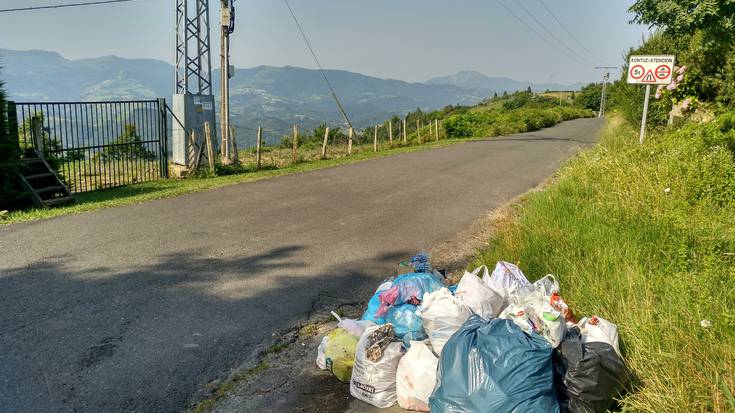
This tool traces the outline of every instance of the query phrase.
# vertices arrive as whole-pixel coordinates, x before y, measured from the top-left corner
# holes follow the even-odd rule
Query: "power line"
[[[87,2],[77,3],[72,3],[43,6],[26,7],[18,8],[4,9],[0,9],[0,13],[14,12],[27,11],[47,9],[54,9],[63,8],[84,6],[99,5],[117,3],[130,2],[136,0],[102,0],[98,1]]]
[[[585,58],[577,53],[564,42],[560,40],[557,36],[532,14],[522,3],[523,2],[519,0],[517,3],[524,11],[533,20],[554,39],[561,45],[564,47],[577,57],[583,60]]]
[[[547,38],[540,34],[529,25],[526,21],[522,19],[502,2],[501,0],[496,0],[496,2],[502,6],[505,10],[521,23],[530,31],[546,43],[551,47],[557,49],[568,57],[584,65],[584,62],[580,61],[576,56],[571,55],[562,49],[550,42]]]
[[[600,60],[595,53],[590,50],[581,43],[576,36],[573,35],[560,20],[544,2],[543,0],[539,0],[542,5],[556,21],[569,36],[584,50],[593,58],[598,61]]]
[[[335,91],[327,77],[325,72],[322,67],[312,47],[295,14],[288,1],[289,0],[284,0],[300,32],[324,79],[331,92],[334,99],[339,109],[346,121],[350,128],[354,128],[353,127]]]

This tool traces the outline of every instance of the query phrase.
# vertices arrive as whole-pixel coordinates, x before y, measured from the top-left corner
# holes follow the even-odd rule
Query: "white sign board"
[[[629,62],[627,78],[627,83],[634,84],[645,84],[649,85],[668,84],[672,81],[675,57],[668,55],[660,56],[631,56]]]

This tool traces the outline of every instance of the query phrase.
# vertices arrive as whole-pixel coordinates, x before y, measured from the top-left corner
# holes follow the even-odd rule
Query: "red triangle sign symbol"
[[[649,70],[644,76],[641,81],[641,82],[646,83],[654,83],[656,82],[656,78],[653,73],[652,70]]]

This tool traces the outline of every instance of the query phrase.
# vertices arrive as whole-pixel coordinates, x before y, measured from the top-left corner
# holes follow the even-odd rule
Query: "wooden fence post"
[[[295,163],[297,162],[297,151],[299,142],[298,141],[298,126],[294,124],[293,129],[293,133],[292,154],[292,162]]]
[[[402,119],[402,127],[403,139],[403,143],[406,144],[407,142],[406,119]]]
[[[42,118],[39,116],[33,116],[31,119],[31,129],[32,141],[35,148],[39,153],[42,158],[45,158],[45,152],[43,136]]]
[[[236,134],[236,130],[234,126],[230,126],[230,135],[232,146],[233,152],[231,156],[233,164],[239,164],[239,155],[238,151]]]
[[[193,147],[196,147],[195,154],[192,159],[189,160],[192,162],[192,167],[189,172],[189,175],[193,174],[199,169],[201,161],[205,148],[205,141],[200,145],[197,144],[196,132],[192,128],[191,133],[191,142]]]
[[[392,124],[392,120],[389,120],[388,126],[389,130],[389,141],[391,147],[393,144],[393,139]]]
[[[213,146],[212,141],[211,131],[211,127],[209,122],[204,122],[205,139],[207,147],[207,154],[209,165],[210,171],[215,174],[215,158]]]
[[[352,153],[353,134],[353,129],[354,128],[350,127],[348,133],[348,155],[351,155]]]
[[[327,149],[329,133],[330,130],[329,127],[326,127],[324,136],[323,141],[321,157],[322,159],[326,159],[327,157]]]
[[[261,165],[261,156],[262,134],[262,127],[258,127],[257,131],[256,140],[256,169],[260,169]]]
[[[377,152],[378,148],[378,128],[377,124],[374,128],[374,140],[373,151],[376,152]]]
[[[434,123],[435,129],[435,139],[437,143],[439,140],[439,136],[438,121],[439,120],[435,119]]]
[[[422,142],[420,130],[420,120],[418,120],[416,121],[417,135],[417,139],[419,144],[422,144]]]

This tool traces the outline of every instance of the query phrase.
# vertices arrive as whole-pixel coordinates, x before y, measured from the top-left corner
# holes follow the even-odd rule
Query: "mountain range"
[[[552,83],[535,83],[519,81],[504,77],[491,77],[476,71],[461,71],[453,75],[432,78],[425,82],[428,84],[446,84],[484,92],[488,94],[496,93],[501,94],[506,91],[509,92],[526,89],[530,85],[534,91],[557,90],[579,90],[585,83],[566,84]]]
[[[19,51],[0,49],[0,78],[4,83],[10,99],[27,102],[62,101],[96,101],[170,98],[174,84],[174,66],[162,61],[153,59],[130,59],[113,56],[73,60],[67,59],[55,52],[36,50]],[[231,81],[231,111],[234,124],[243,129],[242,134],[254,134],[253,130],[259,126],[270,132],[265,134],[267,141],[280,140],[280,135],[288,132],[294,123],[308,130],[324,123],[343,125],[342,117],[319,71],[289,66],[283,67],[260,66],[252,68],[237,69]],[[326,74],[355,126],[360,128],[381,122],[394,115],[401,115],[416,109],[433,110],[452,104],[471,105],[497,92],[521,90],[531,86],[536,90],[555,89],[554,85],[535,85],[506,78],[492,78],[478,72],[461,72],[455,75],[431,79],[423,84],[379,78],[342,70],[326,70]],[[213,70],[213,90],[218,94],[220,74],[219,70]],[[566,89],[579,87],[564,85]]]

